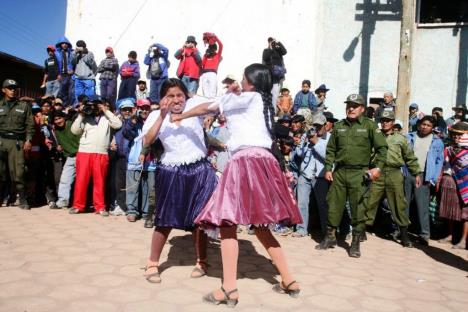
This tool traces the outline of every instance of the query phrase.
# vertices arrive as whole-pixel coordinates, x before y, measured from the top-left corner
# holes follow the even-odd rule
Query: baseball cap
[[[393,111],[386,110],[382,112],[381,119],[388,119],[395,120],[395,115]]]
[[[109,52],[113,53],[114,52],[112,47],[106,47],[105,51],[106,53]]]
[[[322,125],[326,124],[327,120],[327,119],[324,115],[320,113],[321,114],[316,114],[312,116],[312,124],[315,125]]]
[[[149,100],[147,99],[138,99],[136,102],[136,106],[138,107],[147,106],[151,106],[151,104]]]
[[[361,95],[357,94],[350,94],[347,98],[345,102],[343,103],[354,103],[356,104],[365,106],[366,105],[364,99]]]
[[[124,108],[133,108],[135,107],[134,100],[133,98],[124,98],[126,99],[122,99],[117,102],[117,106],[119,110],[123,109]]]
[[[2,88],[5,88],[13,86],[18,87],[18,85],[16,81],[12,79],[6,79],[3,81]]]
[[[237,80],[234,75],[230,74],[228,74],[222,81],[223,84],[230,83],[231,83]]]
[[[55,51],[55,47],[52,45],[48,45],[46,50],[49,51],[55,52],[53,51]]]
[[[413,108],[418,109],[418,104],[414,103],[411,103],[409,107],[409,108]]]
[[[291,119],[290,115],[286,114],[285,114],[280,118],[279,117],[278,122],[288,122],[290,123],[292,119]]]

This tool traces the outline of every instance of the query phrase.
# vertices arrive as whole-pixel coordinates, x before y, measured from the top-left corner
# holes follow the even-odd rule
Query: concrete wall
[[[344,115],[343,101],[349,93],[367,93],[368,97],[380,96],[386,89],[396,93],[399,48],[400,18],[401,0],[235,0],[205,0],[201,1],[177,0],[167,1],[129,0],[68,0],[66,34],[72,42],[83,38],[99,60],[103,59],[105,46],[113,46],[120,63],[125,59],[129,50],[137,50],[141,64],[149,45],[154,42],[164,43],[170,50],[172,66],[170,72],[174,76],[178,63],[172,56],[176,49],[182,46],[187,35],[196,35],[201,52],[206,51],[201,39],[203,31],[215,32],[225,44],[224,57],[219,69],[220,79],[229,73],[241,78],[244,67],[254,62],[260,62],[262,51],[267,45],[266,38],[272,36],[283,42],[288,50],[285,60],[288,71],[285,86],[289,87],[293,95],[300,89],[302,79],[310,79],[314,88],[324,82],[331,90],[328,95],[327,107],[339,117]],[[468,27],[455,34],[451,28],[441,29],[417,29],[414,40],[414,60],[412,90],[412,102],[420,103],[422,111],[429,112],[433,106],[443,106],[447,118],[457,98],[466,101],[466,81],[468,46]],[[371,9],[378,1],[380,5],[379,10]],[[459,54],[460,41],[462,49]]]

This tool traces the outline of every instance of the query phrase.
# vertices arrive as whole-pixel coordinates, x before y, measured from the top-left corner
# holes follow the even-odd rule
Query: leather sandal
[[[301,289],[290,289],[290,288],[294,283],[298,283],[296,281],[292,281],[292,282],[287,285],[286,285],[282,282],[275,284],[272,289],[276,292],[282,294],[286,294],[293,298],[297,298],[299,296],[300,290]]]
[[[224,294],[224,299],[221,300],[217,300],[214,296],[213,292],[212,292],[208,294],[203,297],[203,302],[215,305],[224,304],[228,305],[226,306],[228,307],[233,308],[237,305],[238,301],[238,298],[234,299],[233,299],[229,296],[239,290],[237,288],[233,290],[229,291],[226,291],[222,286],[221,289]]]
[[[199,278],[204,276],[207,275],[207,269],[208,265],[206,261],[204,260],[196,262],[198,263],[196,264],[200,266],[199,267],[197,266],[194,267],[191,273],[191,278]]]
[[[151,283],[161,283],[161,279],[158,267],[160,266],[156,265],[149,265],[144,268],[145,270],[145,275],[144,275],[147,281]],[[157,272],[149,274],[146,274],[146,271],[151,268],[157,268],[158,270]]]

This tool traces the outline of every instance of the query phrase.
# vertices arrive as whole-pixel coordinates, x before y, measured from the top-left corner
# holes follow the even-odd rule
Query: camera
[[[307,130],[306,134],[307,138],[310,138],[315,136],[316,135],[317,135],[316,129],[313,127],[312,127],[308,130]]]
[[[364,178],[366,182],[371,182],[373,177],[372,173],[371,172],[367,172],[364,174]]]
[[[98,110],[97,105],[96,103],[87,100],[83,102],[83,106],[82,110],[83,114],[87,116],[91,116],[95,115]]]

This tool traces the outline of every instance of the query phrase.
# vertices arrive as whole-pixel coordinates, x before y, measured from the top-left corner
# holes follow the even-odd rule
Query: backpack
[[[159,57],[156,57],[152,58],[149,68],[149,72],[151,79],[159,79],[163,73],[163,70],[159,61]]]

